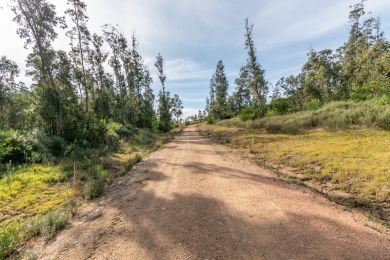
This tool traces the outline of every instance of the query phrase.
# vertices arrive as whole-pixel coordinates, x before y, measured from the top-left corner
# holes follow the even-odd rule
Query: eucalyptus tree
[[[182,111],[183,107],[182,102],[179,96],[180,95],[175,94],[173,98],[172,99],[172,112],[173,114],[176,118],[176,122],[179,123],[179,118],[181,117],[182,113]]]
[[[95,88],[96,95],[93,104],[94,112],[97,118],[102,119],[111,119],[113,115],[113,106],[115,95],[114,91],[112,87],[112,83],[111,76],[105,72],[104,65],[108,58],[108,53],[103,49],[104,41],[103,37],[96,34],[93,34],[91,39],[92,47],[90,51],[88,59],[91,66],[92,81]]]
[[[160,53],[156,58],[155,64],[154,64],[156,68],[158,73],[158,77],[160,81],[162,88],[159,93],[159,103],[158,108],[159,122],[159,126],[160,130],[164,131],[168,131],[171,127],[172,115],[171,111],[172,107],[172,104],[169,91],[166,91],[165,88],[166,76],[164,72],[164,63],[163,58]]]
[[[15,13],[14,21],[19,25],[17,32],[20,37],[25,40],[25,48],[30,47],[32,52],[28,58],[28,64],[33,71],[30,75],[34,75],[35,85],[43,89],[39,99],[50,104],[50,108],[53,113],[52,117],[46,117],[45,120],[48,126],[49,131],[53,134],[62,135],[63,133],[64,124],[61,86],[58,85],[53,74],[53,61],[56,54],[52,46],[53,42],[57,37],[56,27],[60,25],[63,28],[65,28],[64,18],[57,15],[55,10],[55,6],[49,3],[45,0],[12,0],[11,10]],[[46,100],[49,98],[53,100]]]
[[[10,102],[11,97],[11,93],[16,90],[17,84],[15,80],[19,73],[19,69],[16,63],[3,55],[0,59],[0,129],[4,128],[7,120],[5,111],[6,107]]]
[[[83,1],[79,0],[68,0],[67,3],[70,7],[64,12],[71,18],[72,24],[70,28],[66,33],[71,41],[71,48],[70,55],[72,59],[73,63],[73,74],[78,84],[81,85],[81,89],[83,89],[83,93],[85,105],[85,110],[87,117],[90,109],[90,94],[93,90],[93,87],[88,66],[88,58],[90,54],[90,47],[91,35],[89,30],[87,26],[88,18],[86,14],[86,10],[87,6]]]
[[[108,61],[109,65],[112,67],[115,81],[114,86],[116,94],[116,98],[117,102],[114,110],[116,119],[117,120],[125,125],[127,123],[126,100],[127,91],[126,87],[126,78],[124,74],[124,70],[120,55],[121,55],[121,37],[119,32],[117,28],[110,25],[105,25],[103,28],[103,35],[111,50],[111,55]]]

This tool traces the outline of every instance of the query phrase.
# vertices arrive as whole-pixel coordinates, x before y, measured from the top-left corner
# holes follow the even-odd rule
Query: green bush
[[[94,164],[87,166],[87,175],[86,177],[87,181],[84,186],[83,193],[85,199],[91,199],[96,198],[102,195],[104,191],[105,182],[109,176],[108,172],[104,169],[102,165],[98,164]]]
[[[215,120],[213,116],[209,115],[206,120],[207,124],[214,124],[215,122]]]
[[[10,162],[17,163],[22,163],[26,162],[32,153],[32,148],[20,134],[14,131],[0,131],[0,163],[6,164]]]
[[[61,137],[57,136],[41,136],[39,141],[47,150],[47,152],[51,155],[56,157],[60,157],[64,155],[66,147],[66,143],[65,142]]]
[[[252,107],[249,107],[245,108],[240,112],[239,117],[242,121],[255,120],[256,118],[256,112],[254,108]]]
[[[28,230],[28,236],[32,237],[35,236],[41,235],[47,240],[52,239],[58,231],[64,228],[69,222],[70,216],[68,212],[57,211],[49,212],[42,216],[38,216],[33,219],[30,224]]]
[[[138,129],[135,127],[129,124],[126,125],[121,127],[115,130],[116,133],[122,138],[129,139],[134,136],[134,135],[138,133]]]
[[[4,259],[15,251],[20,245],[23,241],[25,235],[21,226],[18,222],[13,222],[0,229],[0,259]]]
[[[97,179],[92,179],[88,180],[84,186],[83,192],[84,198],[89,200],[90,199],[96,198],[102,195],[104,191],[104,188],[105,182],[103,178],[95,178]]]
[[[304,105],[304,110],[316,110],[320,108],[321,106],[321,102],[317,99],[311,99],[309,102]]]
[[[269,110],[267,114],[270,115],[280,115],[287,114],[289,110],[289,103],[287,98],[279,98],[272,100],[270,104],[269,105]]]

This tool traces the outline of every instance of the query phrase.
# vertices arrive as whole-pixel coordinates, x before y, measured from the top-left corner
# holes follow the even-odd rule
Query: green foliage
[[[310,101],[309,101],[305,104],[304,105],[304,110],[316,110],[320,108],[321,106],[321,102],[317,99],[310,99]]]
[[[28,236],[31,237],[41,235],[47,240],[51,239],[55,236],[58,231],[62,229],[68,224],[70,216],[68,212],[64,211],[51,211],[44,215],[33,218],[29,225],[28,232]]]
[[[107,171],[104,169],[102,165],[98,164],[93,164],[95,165],[90,166],[87,171],[87,181],[84,186],[83,191],[84,198],[88,199],[92,199],[101,196],[103,193],[106,180],[109,176]]]
[[[212,77],[211,84],[210,86],[212,95],[209,111],[209,114],[213,116],[216,120],[220,120],[229,118],[228,111],[228,98],[227,94],[228,88],[228,83],[226,75],[225,75],[223,62],[220,60],[216,66],[216,70]]]
[[[215,122],[215,120],[213,116],[211,115],[209,115],[206,120],[207,124],[214,124]],[[187,125],[189,125],[191,123],[187,121],[186,124]]]
[[[252,107],[246,107],[240,112],[239,117],[242,121],[255,120],[257,116],[256,115],[256,110]]]
[[[289,111],[289,103],[287,98],[275,98],[277,99],[273,99],[269,105],[269,111],[267,111],[267,115],[280,115],[287,114]]]
[[[23,227],[17,222],[14,221],[9,224],[3,228],[0,229],[0,259],[4,259],[16,250],[20,245],[23,241],[24,237]]]
[[[66,147],[66,143],[65,142],[61,137],[57,136],[46,136],[44,135],[40,137],[40,144],[41,144],[46,148],[48,153],[53,156],[58,157],[63,156],[65,152]]]
[[[22,135],[15,131],[0,131],[0,165],[1,163],[5,164],[11,162],[18,163],[22,163],[26,162],[32,153],[32,149],[31,145],[26,142]]]
[[[87,181],[84,186],[83,192],[84,198],[89,200],[90,199],[96,198],[102,195],[103,194],[105,182],[104,182],[103,178],[99,177],[100,178],[94,178]]]

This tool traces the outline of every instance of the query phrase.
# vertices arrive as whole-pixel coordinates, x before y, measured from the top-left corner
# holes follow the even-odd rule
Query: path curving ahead
[[[124,177],[99,200],[85,206],[74,220],[71,226],[59,234],[55,240],[48,243],[37,245],[36,252],[42,253],[40,258],[53,259],[56,255],[58,259],[267,259],[390,259],[390,238],[372,228],[378,225],[368,221],[360,215],[349,211],[304,188],[280,180],[268,171],[241,159],[228,148],[214,143],[198,134],[195,127],[189,127],[171,143],[154,153],[129,174]]]

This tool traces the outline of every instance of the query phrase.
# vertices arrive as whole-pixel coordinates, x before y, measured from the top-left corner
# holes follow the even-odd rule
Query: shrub
[[[11,162],[18,163],[25,163],[30,156],[32,152],[32,147],[28,144],[26,142],[23,138],[23,136],[18,133],[14,131],[0,131],[0,163],[7,163]]]
[[[240,112],[239,117],[242,121],[245,121],[252,120],[256,119],[256,112],[254,108],[252,107],[248,107],[246,108],[245,108]]]
[[[88,180],[84,187],[83,192],[84,198],[89,200],[90,199],[96,198],[102,195],[104,190],[104,186],[105,182],[103,178],[95,178],[97,179],[92,179]]]
[[[206,120],[207,124],[214,124],[215,122],[215,120],[213,116],[209,115]]]
[[[377,121],[377,125],[381,128],[385,130],[389,130],[390,132],[390,109],[388,109],[386,110],[380,114]]]
[[[41,136],[39,142],[46,148],[48,153],[53,156],[58,157],[63,156],[65,152],[66,144],[64,140],[61,137],[57,136]]]
[[[321,106],[321,102],[317,99],[311,99],[309,102],[304,105],[304,109],[307,110],[316,110],[320,108]]]
[[[136,153],[136,154],[130,157],[127,161],[125,167],[126,172],[130,171],[135,165],[142,161],[142,156],[140,154]]]
[[[120,137],[128,139],[132,137],[133,136],[138,133],[138,129],[135,127],[129,124],[126,125],[121,127],[115,130],[115,131]]]
[[[270,104],[269,105],[269,110],[268,114],[276,115],[280,115],[287,114],[289,110],[289,103],[287,98],[279,98],[272,100]]]
[[[108,177],[108,172],[104,169],[102,165],[98,164],[94,164],[90,166],[89,166],[87,171],[88,173],[87,177],[87,181],[84,186],[83,193],[85,199],[92,199],[98,197],[103,194],[106,180],[109,176]]]
[[[23,242],[24,234],[23,230],[21,226],[18,222],[12,222],[6,226],[1,229],[0,230],[0,259],[4,259],[15,251],[19,245]]]
[[[52,239],[58,231],[62,229],[68,224],[70,216],[67,212],[53,211],[45,214],[45,215],[36,217],[32,220],[28,229],[28,233],[29,237],[41,235],[47,240]]]

